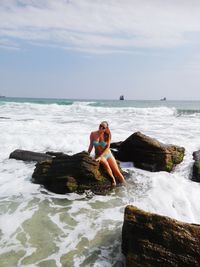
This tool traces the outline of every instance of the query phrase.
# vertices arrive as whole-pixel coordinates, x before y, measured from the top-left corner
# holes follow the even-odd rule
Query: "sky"
[[[141,99],[154,100],[165,97],[171,100],[200,100],[200,0],[194,0],[62,0],[0,0],[0,94],[12,97],[21,97],[93,99],[118,99],[122,93],[126,99]]]

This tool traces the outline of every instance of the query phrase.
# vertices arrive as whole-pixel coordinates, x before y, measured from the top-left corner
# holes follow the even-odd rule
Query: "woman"
[[[100,123],[99,128],[97,131],[91,132],[90,137],[90,144],[88,149],[88,153],[90,154],[94,146],[95,148],[95,155],[96,161],[99,161],[104,167],[112,179],[112,186],[116,186],[116,182],[115,177],[117,178],[120,183],[125,183],[125,180],[119,169],[116,161],[110,150],[111,133],[108,126],[108,122],[104,121]]]

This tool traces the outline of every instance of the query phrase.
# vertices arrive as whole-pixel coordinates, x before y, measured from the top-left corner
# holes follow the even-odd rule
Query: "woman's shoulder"
[[[97,131],[94,131],[90,133],[91,138],[92,137],[95,137],[97,135]]]

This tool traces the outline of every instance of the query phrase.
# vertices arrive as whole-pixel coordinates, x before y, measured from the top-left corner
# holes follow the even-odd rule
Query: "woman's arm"
[[[92,132],[90,135],[90,144],[88,148],[88,153],[90,154],[93,148],[93,143]]]

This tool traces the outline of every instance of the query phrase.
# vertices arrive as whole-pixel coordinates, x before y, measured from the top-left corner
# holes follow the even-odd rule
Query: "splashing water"
[[[200,223],[200,209],[199,205],[200,185],[189,180],[193,162],[192,152],[200,148],[200,127],[200,102],[185,103],[181,102],[171,102],[162,107],[160,102],[135,101],[64,101],[54,100],[20,101],[8,99],[0,102],[1,151],[0,158],[0,223],[1,251],[0,258],[1,266],[50,266],[124,266],[124,258],[121,252],[121,230],[123,222],[124,209],[127,204],[132,204],[148,211],[166,215],[187,222]],[[186,150],[184,160],[172,173],[160,172],[154,173],[137,169],[129,163],[122,163],[122,168],[128,171],[129,175],[126,187],[118,187],[105,196],[93,195],[88,191],[81,195],[75,194],[57,195],[49,192],[40,186],[31,183],[31,176],[36,164],[8,159],[10,153],[17,148],[41,152],[50,151],[61,151],[70,155],[88,149],[90,132],[98,128],[99,122],[103,120],[108,120],[112,133],[112,142],[120,141],[125,139],[134,132],[138,131],[157,139],[162,142],[183,146]]]

